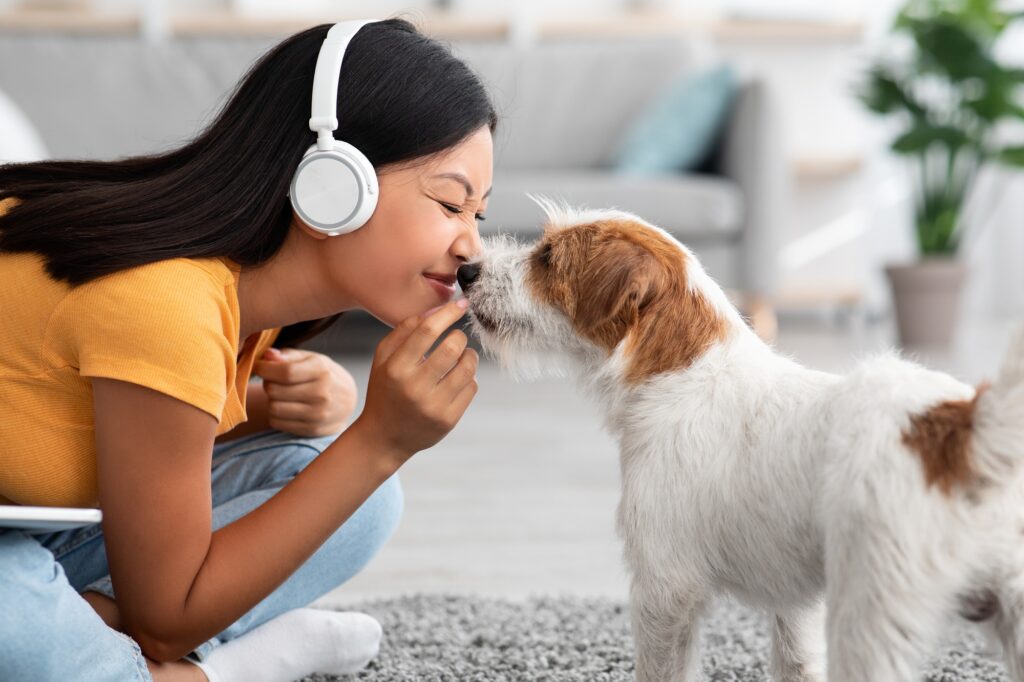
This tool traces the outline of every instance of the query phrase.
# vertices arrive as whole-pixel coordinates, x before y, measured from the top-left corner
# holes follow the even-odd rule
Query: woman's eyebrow
[[[447,179],[455,181],[462,185],[465,189],[467,194],[467,198],[473,198],[476,191],[466,176],[460,173],[448,172],[450,173],[440,173],[433,176],[435,178]],[[490,194],[492,188],[489,188],[484,194],[482,198],[483,199],[487,198]]]

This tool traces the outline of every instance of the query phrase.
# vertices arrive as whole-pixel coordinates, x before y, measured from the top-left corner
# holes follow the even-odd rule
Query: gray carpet
[[[358,675],[339,677],[311,676],[306,682],[345,681],[487,682],[501,680],[552,682],[615,682],[632,680],[632,647],[625,604],[602,599],[542,598],[521,602],[475,597],[437,596],[416,596],[361,603],[350,608],[371,614],[381,622],[386,635],[379,658]],[[767,680],[768,640],[765,620],[755,613],[729,602],[718,607],[704,628],[702,658],[707,682],[750,682]],[[1006,682],[1003,668],[973,632],[959,629],[927,668],[924,679],[933,682]]]

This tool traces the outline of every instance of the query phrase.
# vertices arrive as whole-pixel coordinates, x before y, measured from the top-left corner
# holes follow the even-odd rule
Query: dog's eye
[[[549,241],[541,247],[536,253],[536,260],[543,266],[548,268],[551,264],[552,247]]]

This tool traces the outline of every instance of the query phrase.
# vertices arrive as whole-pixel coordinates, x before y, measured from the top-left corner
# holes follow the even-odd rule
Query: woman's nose
[[[479,275],[480,269],[478,265],[472,264],[467,264],[459,267],[457,271],[457,280],[463,292],[468,292]]]
[[[470,220],[467,224],[467,228],[454,243],[453,247],[456,257],[465,262],[479,255],[483,249],[482,240],[479,231],[478,225],[476,220]]]

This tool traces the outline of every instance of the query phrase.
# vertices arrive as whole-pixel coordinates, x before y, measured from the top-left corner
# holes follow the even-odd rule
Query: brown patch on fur
[[[540,299],[563,310],[572,321],[578,333],[610,352],[628,335],[629,366],[626,375],[627,383],[638,383],[656,374],[688,367],[713,344],[726,338],[727,323],[702,294],[688,290],[685,254],[678,246],[656,232],[630,221],[607,220],[549,231],[535,249],[527,283]]]
[[[970,446],[977,401],[988,386],[982,383],[971,400],[953,400],[940,403],[921,415],[912,415],[910,430],[902,433],[902,442],[917,454],[923,465],[927,485],[937,485],[946,496],[950,495],[955,484],[967,484],[974,477]]]

